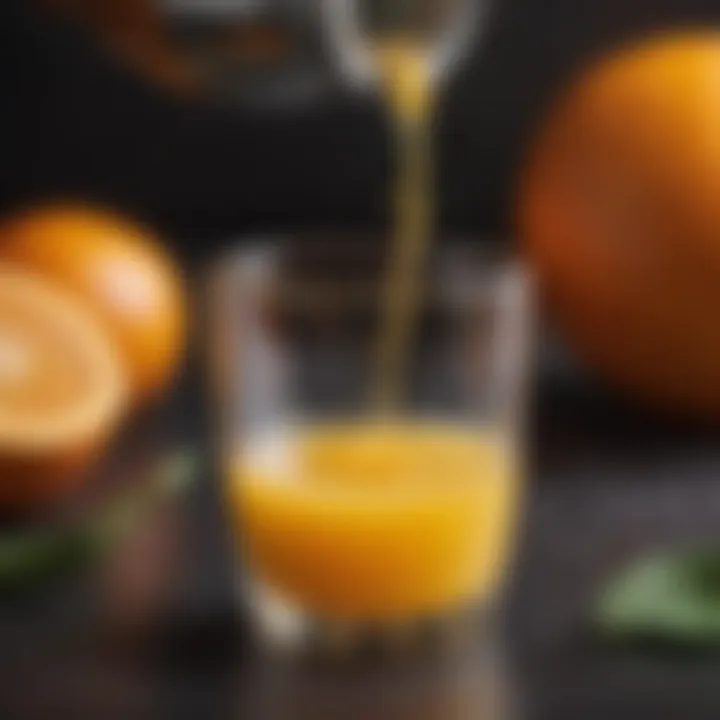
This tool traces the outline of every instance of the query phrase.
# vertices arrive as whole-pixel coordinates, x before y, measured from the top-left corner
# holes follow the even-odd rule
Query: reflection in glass
[[[333,667],[268,662],[259,666],[256,673],[241,690],[238,716],[269,720],[289,718],[296,720],[514,720],[518,717],[519,700],[509,664],[498,647],[481,646],[440,658],[409,661],[405,664]]]

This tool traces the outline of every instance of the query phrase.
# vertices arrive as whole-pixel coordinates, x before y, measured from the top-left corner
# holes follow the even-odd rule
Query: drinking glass
[[[378,329],[384,309],[383,271],[387,239],[338,233],[323,236],[243,242],[218,262],[210,281],[211,373],[225,508],[236,552],[239,598],[263,644],[289,648],[358,649],[453,635],[451,630],[496,608],[511,557],[521,503],[524,425],[532,327],[531,284],[526,270],[506,246],[480,242],[437,244],[423,284],[425,291],[406,345],[393,408],[379,409],[370,401],[377,371]]]

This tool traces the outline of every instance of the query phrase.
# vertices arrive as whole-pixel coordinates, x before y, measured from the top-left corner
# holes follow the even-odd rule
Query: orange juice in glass
[[[527,360],[528,318],[527,283],[521,268],[483,245],[452,246],[441,251],[433,267],[397,406],[384,413],[366,403],[372,382],[374,341],[381,311],[375,282],[380,254],[370,240],[342,239],[278,244],[273,251],[243,253],[224,265],[214,284],[214,374],[218,391],[227,513],[237,551],[242,600],[264,638],[302,644],[328,637],[390,636],[494,606],[511,554],[522,490],[520,434]]]

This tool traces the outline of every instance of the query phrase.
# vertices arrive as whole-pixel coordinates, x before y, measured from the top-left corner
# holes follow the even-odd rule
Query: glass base
[[[351,662],[310,659],[273,653],[261,653],[246,676],[241,694],[243,705],[238,716],[268,719],[321,720],[333,718],[353,720],[517,720],[524,717],[520,688],[516,684],[512,666],[498,637],[496,643],[465,643],[468,647],[461,651],[448,653],[406,652],[397,658],[397,646],[392,646],[391,660],[384,656],[379,662],[364,659]],[[424,649],[446,647],[444,641],[439,643],[419,643]]]
[[[495,615],[486,603],[477,602],[431,615],[407,619],[394,619],[386,621],[358,621],[321,618],[286,600],[256,579],[240,588],[242,599],[249,612],[251,625],[260,650],[281,655],[342,661],[346,660],[394,658],[435,655],[440,657],[485,644],[494,635]]]

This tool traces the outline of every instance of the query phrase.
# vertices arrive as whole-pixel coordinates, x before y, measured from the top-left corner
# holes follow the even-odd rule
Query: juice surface
[[[309,427],[282,438],[255,440],[235,462],[230,485],[230,499],[250,571],[281,596],[307,610],[330,617],[358,619],[408,618],[438,613],[493,592],[504,564],[515,509],[517,488],[505,444],[491,433],[456,426],[415,424]]]

